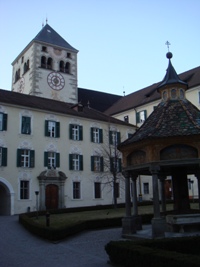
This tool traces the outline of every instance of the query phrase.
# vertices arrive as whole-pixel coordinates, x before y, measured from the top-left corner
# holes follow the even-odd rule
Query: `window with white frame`
[[[44,152],[44,166],[49,168],[49,169],[53,168],[60,167],[60,154],[53,151],[47,151],[49,152]]]
[[[115,157],[111,157],[110,160],[110,170],[112,173],[116,173],[121,172],[122,169],[121,164],[121,158]]]
[[[30,185],[29,181],[21,180],[20,183],[20,199],[29,199],[29,190],[30,192],[29,187],[29,183]]]
[[[45,123],[45,136],[52,137],[52,138],[56,138],[60,137],[60,122],[53,121],[49,120],[46,120]]]
[[[24,134],[31,134],[31,117],[26,116],[22,116],[21,127],[21,133]]]
[[[34,150],[26,149],[17,149],[17,167],[32,168],[34,167],[35,153],[35,151]]]
[[[96,199],[100,199],[102,197],[101,194],[101,183],[99,182],[95,182],[94,185],[94,198]]]
[[[78,154],[69,154],[69,168],[70,170],[79,171],[83,170],[83,156]]]
[[[1,113],[0,114],[0,131],[6,131],[7,129],[7,114]]]
[[[92,127],[91,130],[91,142],[98,143],[103,143],[103,133],[102,129],[96,127]]]
[[[69,132],[70,138],[71,140],[78,141],[83,140],[83,127],[81,125],[71,124],[70,124],[69,128]]]
[[[91,170],[94,171],[99,172],[103,172],[104,166],[103,161],[103,157],[99,156],[91,156]]]
[[[145,110],[141,111],[136,113],[136,123],[141,123],[145,121],[147,117],[147,111]]]
[[[80,182],[73,182],[73,199],[80,199],[81,197],[81,186]]]
[[[109,131],[109,143],[112,145],[118,145],[120,142],[121,141],[120,132],[114,131]]]
[[[149,194],[149,183],[143,183],[143,193],[145,194]]]

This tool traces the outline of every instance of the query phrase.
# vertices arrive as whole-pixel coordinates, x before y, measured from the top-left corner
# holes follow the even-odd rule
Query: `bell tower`
[[[77,55],[78,51],[67,42],[53,29],[48,25],[47,23],[36,36],[23,50],[12,63],[13,68],[12,79],[12,91],[62,101],[70,103],[78,103],[77,82]]]

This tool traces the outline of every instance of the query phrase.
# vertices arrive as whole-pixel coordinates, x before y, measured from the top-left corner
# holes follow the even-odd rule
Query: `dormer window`
[[[177,90],[176,89],[172,89],[171,92],[171,99],[177,99]]]

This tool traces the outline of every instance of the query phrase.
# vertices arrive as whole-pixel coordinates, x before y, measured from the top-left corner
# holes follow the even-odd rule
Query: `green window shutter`
[[[34,168],[35,166],[35,151],[34,150],[30,150],[30,160],[29,164],[30,168]]]
[[[22,150],[21,149],[17,149],[17,167],[21,167],[21,156]]]
[[[73,170],[73,161],[72,160],[73,154],[69,154],[69,170]]]
[[[82,172],[83,168],[83,155],[79,155],[79,163],[80,169]]]
[[[72,139],[72,131],[73,125],[71,123],[69,126],[69,137],[71,141]]]
[[[113,159],[114,158],[110,157],[110,172],[113,172]]]
[[[3,125],[1,126],[3,126],[2,130],[6,131],[7,129],[7,114],[3,114]]]
[[[7,148],[2,148],[2,166],[7,166]]]
[[[113,144],[112,135],[112,131],[109,131],[109,143],[110,145]]]
[[[103,172],[104,170],[104,162],[103,157],[100,157],[100,171]]]
[[[59,169],[60,165],[60,153],[56,153],[56,167],[58,167]]]
[[[147,115],[147,110],[144,110],[144,117],[146,121]]]
[[[121,158],[118,158],[118,165],[119,167],[118,172],[121,172],[122,171]]]
[[[83,140],[83,126],[79,126],[79,140]]]
[[[60,122],[56,122],[56,137],[60,137]]]
[[[94,156],[91,156],[91,171],[94,171]]]
[[[47,167],[48,167],[48,152],[44,152],[44,166]]]
[[[95,128],[91,127],[90,132],[91,138],[91,142],[94,142],[93,133],[94,129]]]
[[[48,120],[45,120],[45,136],[49,136],[48,127]]]
[[[140,113],[138,111],[136,114],[136,123],[140,123]]]
[[[99,129],[99,142],[102,143],[103,143],[103,130],[101,129]]]
[[[117,132],[117,145],[120,144],[121,140],[121,136],[120,132]]]

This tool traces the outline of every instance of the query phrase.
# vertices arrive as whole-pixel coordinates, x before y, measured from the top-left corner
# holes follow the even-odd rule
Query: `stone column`
[[[195,174],[196,179],[197,178],[198,192],[198,196],[199,210],[200,208],[200,171],[197,171]]]
[[[142,220],[140,215],[138,215],[138,209],[137,192],[137,187],[136,183],[138,176],[138,174],[134,174],[132,171],[131,175],[132,185],[133,203],[133,217],[132,215],[136,229],[137,230],[141,230],[142,228]]]
[[[136,232],[136,228],[134,224],[133,217],[131,215],[131,208],[130,191],[130,173],[128,172],[123,172],[123,174],[125,178],[125,201],[126,215],[122,220],[122,235],[124,236],[129,235]]]
[[[44,177],[38,177],[39,181],[39,210],[44,210],[46,209],[45,204],[45,184]]]
[[[153,238],[157,238],[164,237],[165,235],[165,233],[166,223],[164,218],[161,218],[160,214],[159,197],[158,181],[158,177],[160,169],[160,166],[156,164],[152,164],[150,167],[150,171],[152,175],[153,189],[153,201],[154,217],[152,220],[152,236]]]
[[[166,212],[166,204],[165,189],[165,182],[166,176],[162,174],[160,174],[159,177],[161,188],[161,198],[162,212]]]

